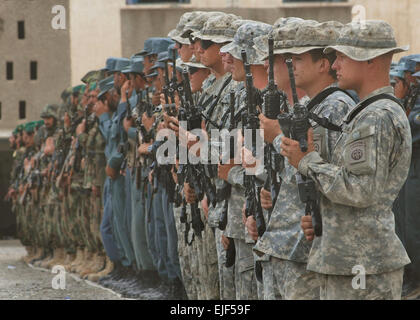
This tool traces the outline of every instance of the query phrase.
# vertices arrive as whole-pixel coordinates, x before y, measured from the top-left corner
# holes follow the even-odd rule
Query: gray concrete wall
[[[325,3],[323,4],[295,4],[291,5],[281,4],[275,7],[251,8],[210,8],[170,5],[152,6],[142,5],[126,7],[121,9],[122,53],[124,57],[128,57],[142,49],[145,40],[150,37],[159,36],[166,36],[170,30],[174,28],[178,22],[180,17],[184,12],[196,10],[207,11],[221,11],[236,14],[246,19],[250,19],[262,21],[271,24],[280,17],[293,16],[301,17],[307,19],[314,19],[320,21],[337,20],[345,23],[351,20],[351,4],[341,4]]]
[[[39,119],[40,112],[47,103],[59,102],[61,91],[70,85],[70,58],[69,27],[65,30],[54,30],[51,26],[51,21],[54,16],[51,11],[54,5],[61,5],[68,7],[68,0],[43,0],[39,1],[27,0],[0,0],[0,18],[3,22],[3,30],[0,34],[0,101],[2,105],[2,117],[0,121],[0,137],[4,137],[20,123]],[[6,80],[6,60],[14,63],[14,81]],[[30,80],[30,61],[38,61],[38,80]],[[26,119],[19,121],[18,112],[18,104],[20,100],[26,101]],[[17,22],[21,20],[25,21],[25,39],[19,40],[17,34]]]

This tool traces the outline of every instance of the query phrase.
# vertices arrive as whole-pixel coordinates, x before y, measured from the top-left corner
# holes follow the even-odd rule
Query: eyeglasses
[[[201,40],[200,43],[201,48],[204,50],[206,50],[214,44],[216,43],[210,40]]]

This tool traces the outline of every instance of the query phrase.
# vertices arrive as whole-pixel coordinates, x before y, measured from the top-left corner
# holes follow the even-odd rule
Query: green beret
[[[75,94],[83,94],[86,88],[86,85],[82,84],[83,85],[78,85],[72,88],[72,93]]]
[[[36,122],[32,121],[33,122],[29,122],[24,125],[24,129],[23,130],[28,133],[33,133],[35,130],[36,126]]]
[[[89,91],[92,91],[97,89],[97,84],[96,80],[94,81],[89,83]]]
[[[36,127],[37,129],[44,125],[44,120],[39,120],[34,123],[36,123]]]

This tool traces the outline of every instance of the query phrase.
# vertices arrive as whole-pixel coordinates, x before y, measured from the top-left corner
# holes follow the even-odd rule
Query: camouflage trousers
[[[317,274],[320,280],[321,287],[320,290],[320,296],[321,300],[400,300],[401,298],[403,278],[404,268],[399,268],[401,269],[385,273],[370,275],[366,275],[364,281],[360,278],[355,280],[355,276],[331,275]],[[358,277],[362,277],[361,273]]]
[[[193,245],[189,246],[185,241],[185,234],[186,224],[180,222],[180,218],[182,206],[178,207],[174,207],[173,212],[174,210],[175,223],[177,232],[178,240],[178,248],[179,260],[181,271],[183,284],[189,300],[197,300],[197,292],[196,287],[194,284],[194,277],[199,275],[197,273],[193,274],[192,270],[196,270],[197,266],[193,264],[192,259],[190,259],[191,252],[193,251]]]
[[[220,288],[220,300],[236,300],[235,281],[235,267],[234,265],[228,268],[225,266],[226,260],[226,251],[223,246],[221,240],[223,232],[217,228],[215,230],[215,235],[216,245],[218,257],[218,265]]]
[[[235,282],[236,300],[255,300],[258,298],[257,293],[257,286],[255,274],[254,269],[254,257],[252,249],[252,245],[245,242],[245,240],[239,239],[234,239],[236,255],[235,256]]]
[[[263,270],[264,292],[264,299],[267,300],[279,299],[281,298],[285,300],[319,300],[320,280],[317,274],[311,271],[306,270],[306,263],[299,263],[281,259],[271,256],[269,261],[262,262]]]

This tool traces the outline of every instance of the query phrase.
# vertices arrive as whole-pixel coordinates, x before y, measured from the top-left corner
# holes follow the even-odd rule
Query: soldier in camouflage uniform
[[[204,86],[203,91],[198,102],[198,106],[202,108],[205,119],[207,133],[210,139],[210,130],[217,128],[214,126],[220,124],[222,118],[229,106],[229,95],[231,79],[230,73],[226,72],[223,65],[219,51],[223,44],[230,42],[236,30],[232,28],[232,22],[241,18],[231,14],[215,14],[209,18],[200,31],[191,34],[195,41],[199,41],[201,48],[199,51],[201,59],[201,63],[210,69],[214,75],[214,79],[209,80]],[[207,299],[220,299],[220,287],[218,273],[218,258],[216,241],[220,241],[220,237],[215,240],[215,234],[214,227],[210,226],[207,219],[212,216],[216,208],[207,203],[207,199],[203,200],[204,205],[201,219],[206,222],[203,234],[203,240],[198,252],[199,260],[206,261],[204,265],[207,270],[207,275],[204,277],[200,271],[200,278],[205,286]],[[185,190],[187,202],[194,202],[194,194],[187,184]],[[210,176],[214,183],[221,183],[220,179]]]
[[[304,237],[300,227],[300,219],[305,213],[305,206],[300,200],[295,176],[297,171],[286,162],[281,176],[282,182],[279,193],[265,233],[258,241],[255,247],[255,251],[270,255],[270,261],[274,274],[274,286],[277,286],[277,290],[273,292],[268,292],[268,298],[274,297],[276,291],[285,299],[319,299],[319,285],[317,276],[314,272],[306,271],[306,263],[311,245]],[[299,27],[294,37],[294,43],[284,37],[282,32],[275,34],[275,54],[291,54],[295,65],[296,85],[308,93],[310,100],[307,105],[308,110],[321,117],[326,117],[336,125],[341,124],[343,118],[354,105],[352,98],[346,93],[339,90],[334,83],[336,79],[331,69],[335,56],[325,56],[322,52],[325,45],[334,43],[339,34],[341,24],[334,22],[317,23],[298,23]],[[329,160],[335,144],[339,136],[339,132],[329,130],[312,121],[312,124],[316,138],[317,151],[323,159]],[[281,130],[277,123],[273,127],[265,117],[261,116],[265,134],[272,137],[278,134],[269,132],[274,129]],[[281,136],[277,136],[274,141],[270,141],[279,152]],[[295,25],[288,24],[284,28],[297,30]],[[303,70],[319,70],[312,73],[304,73]],[[269,263],[263,263],[264,267]],[[293,31],[287,34],[292,35]]]
[[[282,138],[281,152],[300,173],[313,179],[321,195],[322,237],[314,237],[311,216],[302,217],[302,227],[308,240],[314,239],[308,261],[308,270],[318,273],[321,283],[320,299],[401,299],[403,268],[410,261],[401,242],[395,234],[395,223],[391,208],[394,201],[407,176],[411,152],[411,140],[409,123],[401,107],[393,95],[393,91],[389,83],[389,71],[393,53],[401,52],[407,48],[397,47],[392,28],[389,24],[383,21],[368,21],[361,23],[352,22],[344,26],[335,45],[325,48],[325,54],[335,49],[337,57],[332,68],[337,71],[339,87],[345,89],[355,89],[361,101],[346,117],[343,122],[342,133],[338,140],[330,160],[324,160],[314,151],[313,134],[308,135],[308,151],[304,153],[300,150],[297,142],[287,138]],[[353,279],[357,272],[360,279]]]
[[[236,249],[235,266],[235,277],[236,299],[240,300],[257,298],[257,285],[254,273],[254,259],[252,249],[254,242],[246,233],[242,220],[242,208],[245,202],[244,176],[245,172],[244,168],[231,162],[230,164],[219,165],[219,177],[222,177],[232,185],[231,196],[229,199],[228,218],[228,222],[225,232],[226,237],[232,238]],[[242,128],[241,114],[246,110],[246,92],[244,87],[245,75],[244,62],[242,61],[241,50],[244,49],[247,55],[248,62],[251,66],[251,70],[253,77],[254,86],[259,90],[265,89],[267,82],[267,73],[264,67],[264,63],[257,54],[256,50],[252,48],[254,38],[270,32],[272,28],[270,25],[253,21],[255,22],[248,22],[239,27],[235,35],[234,41],[220,50],[227,53],[233,58],[233,70],[232,75],[234,80],[241,81],[241,85],[239,93],[237,96],[237,106],[235,111],[234,128]],[[225,124],[224,128],[229,128],[229,124]],[[229,122],[233,121],[229,117]]]

